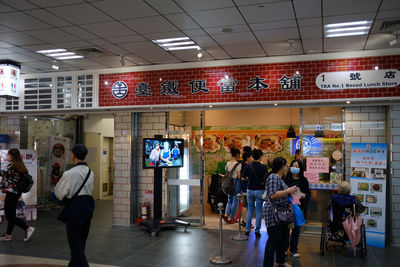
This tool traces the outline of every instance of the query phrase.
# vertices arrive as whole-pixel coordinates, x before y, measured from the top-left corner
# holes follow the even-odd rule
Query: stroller
[[[344,228],[343,223],[349,216],[360,215],[362,211],[356,209],[355,202],[348,201],[342,205],[335,205],[332,200],[331,203],[328,207],[328,220],[323,224],[322,228],[320,244],[320,254],[323,256],[328,249],[328,244],[330,241],[335,242],[342,243],[343,247],[344,247],[349,239]],[[367,254],[366,239],[366,234],[364,222],[365,221],[361,220],[360,231],[360,239],[357,245],[361,250],[361,256],[363,260]]]
[[[226,206],[227,200],[227,196],[222,190],[222,179],[220,175],[218,174],[214,174],[209,178],[211,178],[211,182],[209,182],[208,193],[208,197],[207,201],[210,205],[213,212],[219,212],[217,211],[218,205],[218,203],[223,202],[225,207]]]

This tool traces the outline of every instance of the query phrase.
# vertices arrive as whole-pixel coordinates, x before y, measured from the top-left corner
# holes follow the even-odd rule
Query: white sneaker
[[[12,236],[10,235],[6,236],[4,235],[0,237],[0,242],[3,241],[12,241]]]
[[[298,253],[291,253],[291,256],[294,258],[299,258],[300,256],[300,254]]]
[[[34,227],[29,227],[28,231],[26,231],[26,234],[24,240],[25,242],[29,240],[33,233],[34,233],[35,229]]]

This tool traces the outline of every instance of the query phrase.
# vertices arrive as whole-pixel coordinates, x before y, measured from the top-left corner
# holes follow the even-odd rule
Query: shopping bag
[[[293,207],[294,223],[295,226],[300,226],[304,224],[305,224],[305,219],[303,214],[299,206],[300,205],[294,204]]]

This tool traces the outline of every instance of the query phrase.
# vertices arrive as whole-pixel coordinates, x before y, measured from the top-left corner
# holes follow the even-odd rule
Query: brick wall
[[[99,79],[99,106],[127,106],[150,105],[194,104],[203,103],[216,103],[260,101],[290,101],[324,99],[335,99],[340,100],[348,98],[372,98],[400,96],[400,87],[388,88],[355,89],[339,90],[320,90],[315,83],[315,78],[322,72],[366,70],[373,70],[376,65],[381,69],[400,69],[400,56],[386,56],[313,61],[279,63],[217,67],[134,72],[110,74],[100,74]],[[300,71],[302,88],[300,91],[282,91],[279,81],[283,75],[292,77],[296,71]],[[238,81],[235,93],[221,93],[218,82],[226,75]],[[123,99],[117,99],[113,97],[111,88],[116,81],[123,81],[127,83],[129,90],[127,96]],[[167,96],[161,94],[161,82],[175,80],[179,82],[178,89],[180,95]],[[189,83],[193,80],[206,80],[209,92],[192,94]],[[257,77],[264,78],[269,87],[258,92],[246,88],[251,84],[249,80]],[[142,82],[148,83],[152,90],[152,96],[135,96],[137,84]]]
[[[130,225],[131,211],[131,199],[130,195],[131,191],[131,177],[130,173],[131,169],[131,112],[122,112],[114,114],[114,189],[114,218],[113,223],[116,225],[122,225],[126,226]]]
[[[350,166],[351,144],[354,143],[362,143],[366,142],[377,143],[387,143],[386,128],[385,130],[386,125],[385,121],[386,117],[385,107],[378,107],[372,106],[370,107],[351,107],[345,108],[345,113],[346,129],[345,133],[346,153],[345,157],[346,159],[345,167],[346,165],[346,172],[345,176],[348,181],[350,174]]]
[[[166,134],[166,127],[167,113],[163,112],[158,112],[154,113],[150,112],[148,113],[141,113],[139,118],[138,145],[137,143],[138,152],[136,155],[137,158],[136,161],[139,167],[138,169],[139,173],[137,181],[138,199],[137,205],[140,205],[140,203],[149,202],[151,207],[153,207],[153,197],[146,199],[145,195],[145,191],[149,190],[153,191],[154,182],[154,170],[150,169],[143,169],[142,166],[143,142],[142,143],[143,138],[150,138],[157,134],[165,136]],[[166,210],[167,203],[166,184],[165,179],[163,179],[163,209],[162,213],[164,217]],[[164,170],[163,177],[166,177],[166,170]],[[153,210],[151,210],[152,215],[153,217]]]
[[[387,191],[391,193],[392,205],[392,210],[391,214],[392,218],[392,228],[393,244],[399,246],[400,246],[400,106],[399,105],[395,106],[392,106],[390,110],[391,129],[390,130],[390,138],[392,145],[392,162],[391,160],[392,173],[391,188]]]

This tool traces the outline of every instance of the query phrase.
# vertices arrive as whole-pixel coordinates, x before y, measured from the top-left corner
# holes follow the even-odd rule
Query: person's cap
[[[87,147],[82,144],[75,144],[70,150],[75,156],[76,158],[80,160],[84,160],[88,152]]]

